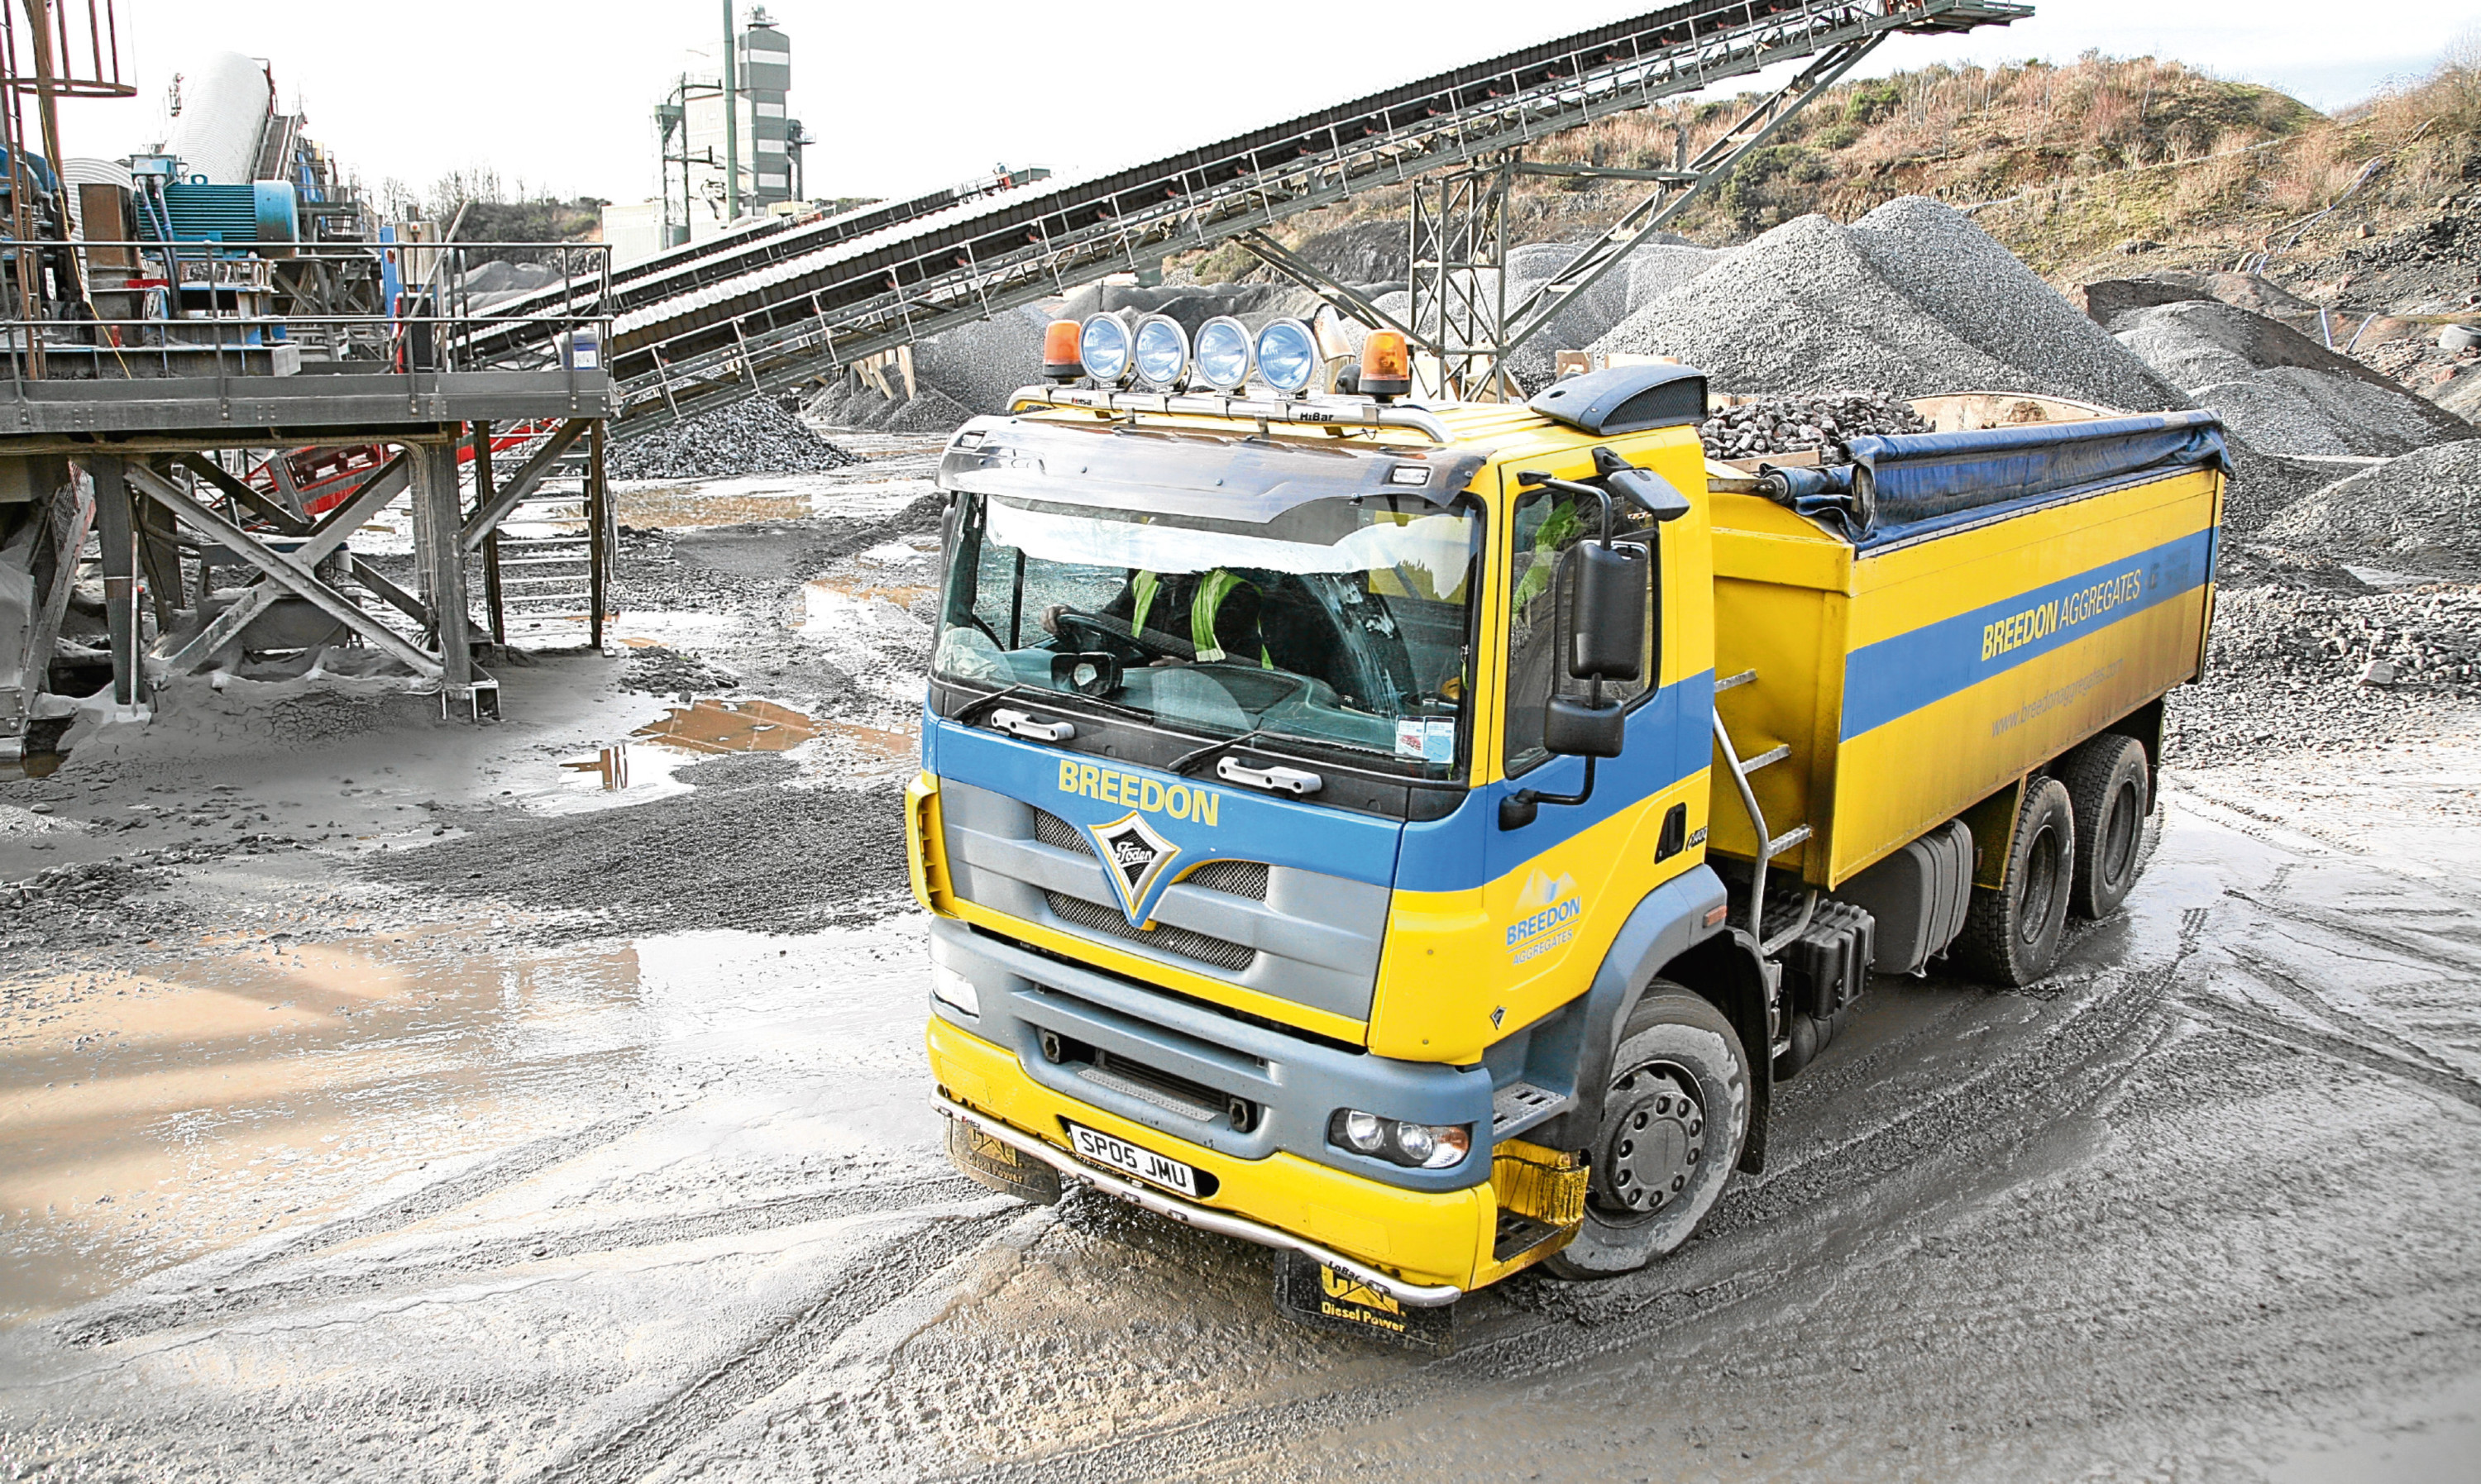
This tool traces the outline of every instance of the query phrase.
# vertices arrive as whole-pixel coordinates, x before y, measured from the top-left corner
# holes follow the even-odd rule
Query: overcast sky
[[[822,142],[807,154],[813,195],[890,195],[967,177],[997,163],[1047,165],[1063,173],[1146,159],[1398,82],[1653,8],[1650,2],[1552,7],[1445,0],[1349,7],[1061,4],[786,0],[768,6],[793,44],[792,110]],[[67,104],[65,154],[121,155],[162,136],[167,81],[212,47],[271,59],[285,106],[305,109],[312,135],[371,184],[392,175],[421,189],[445,171],[485,162],[508,179],[622,200],[644,199],[657,188],[650,107],[684,67],[714,69],[722,0],[428,0],[418,8],[299,0],[118,0],[122,57],[142,91],[130,101]],[[1871,60],[1881,73],[1941,62],[2070,60],[2085,49],[2179,59],[2227,77],[2271,84],[2329,110],[2427,70],[2458,38],[2481,38],[2481,0],[2430,0],[2388,9],[2384,25],[2340,23],[2336,6],[2303,0],[2039,0],[2035,18],[1960,38],[1895,38]]]

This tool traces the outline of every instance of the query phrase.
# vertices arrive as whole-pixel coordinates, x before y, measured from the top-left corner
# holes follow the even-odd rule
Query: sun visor
[[[1160,509],[1166,513],[1263,524],[1304,503],[1339,497],[1391,497],[1400,508],[1422,503],[1447,508],[1486,461],[1479,452],[1372,445],[1328,448],[1286,440],[1120,427],[1088,429],[1004,417],[982,417],[966,424],[950,443],[937,477],[941,488],[1058,503]]]

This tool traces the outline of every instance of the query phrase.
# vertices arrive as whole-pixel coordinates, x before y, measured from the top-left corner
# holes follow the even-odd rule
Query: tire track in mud
[[[618,1252],[640,1247],[777,1229],[841,1216],[897,1213],[979,1194],[979,1187],[961,1177],[933,1177],[893,1185],[809,1192],[698,1214],[640,1217],[551,1235],[517,1235],[483,1237],[447,1253],[353,1271],[278,1278],[246,1287],[215,1286],[212,1290],[151,1303],[138,1300],[99,1313],[90,1310],[54,1327],[63,1343],[83,1347],[103,1345],[194,1325],[222,1321],[281,1303],[322,1303],[371,1297],[413,1284],[477,1277],[519,1263]]]
[[[1782,1228],[1831,1196],[1850,1197],[1888,1179],[1917,1171],[1925,1159],[2024,1136],[2055,1104],[2084,1101],[2087,1091],[2074,1073],[2103,1060],[2160,1014],[2212,915],[2207,907],[2183,911],[2173,952],[2161,963],[2101,974],[2049,1024],[1964,1078],[1848,1138],[1815,1149],[1729,1190],[1689,1249],[1726,1256],[1709,1243],[1731,1243],[1751,1249],[1712,1284],[1622,1296],[1598,1284],[1584,1304],[1574,1303],[1575,1286],[1559,1285],[1564,1302],[1509,1306],[1518,1315],[1504,1332],[1483,1336],[1394,1380],[1282,1400],[1123,1434],[1105,1445],[927,1477],[951,1484],[1046,1484],[1178,1475],[1226,1466],[1289,1441],[1397,1415],[1481,1383],[1529,1379],[1617,1350],[1749,1300],[1779,1293],[1783,1275],[1757,1237]]]
[[[530,1484],[587,1484],[640,1478],[809,1367],[850,1327],[896,1302],[1022,1212],[1011,1209],[955,1220],[937,1229],[943,1241],[923,1240],[923,1234],[893,1238],[860,1265],[845,1270],[819,1299],[750,1335],[739,1349],[671,1393],[640,1417],[533,1474]]]
[[[2246,1034],[2354,1065],[2409,1083],[2481,1110],[2481,1083],[2349,1038],[2290,1022],[2215,994],[2200,992],[2181,997],[2181,1005]]]
[[[467,1168],[350,1214],[180,1264],[152,1276],[158,1284],[173,1274],[185,1277],[193,1288],[228,1289],[247,1275],[335,1246],[398,1231],[483,1198],[582,1154],[615,1142],[666,1110],[648,1109],[626,1116],[604,1120],[565,1133],[529,1141],[483,1159]],[[65,1315],[53,1323],[53,1333],[65,1344],[89,1346],[190,1323],[185,1317],[159,1324],[137,1316],[157,1305],[132,1302],[122,1294],[114,1294]],[[120,1327],[133,1318],[136,1327]]]
[[[2308,903],[2268,901],[2236,890],[2230,895],[2274,917],[2306,923],[2432,967],[2446,967],[2467,973],[2481,973],[2481,948],[2444,936],[2416,929],[2391,931],[2356,915]]]
[[[2358,1043],[2381,1054],[2390,1054],[2409,1065],[2421,1066],[2481,1091],[2468,1075],[2438,1057],[2415,1038],[2331,1001],[2276,961],[2233,944],[2224,950],[2274,995],[2310,1014],[2328,1021],[2358,1038]]]

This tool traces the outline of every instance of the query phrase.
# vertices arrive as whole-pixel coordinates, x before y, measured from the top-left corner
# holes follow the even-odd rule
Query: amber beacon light
[[[1400,331],[1381,329],[1371,331],[1364,343],[1358,390],[1376,398],[1389,399],[1408,395],[1411,390],[1409,351],[1406,338]]]

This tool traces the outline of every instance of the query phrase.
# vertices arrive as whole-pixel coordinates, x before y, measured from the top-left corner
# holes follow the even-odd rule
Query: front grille
[[[1152,947],[1236,973],[1246,970],[1255,959],[1255,950],[1247,946],[1169,924],[1159,924],[1149,929],[1133,926],[1119,909],[1087,901],[1083,898],[1046,890],[1043,895],[1052,912],[1062,920],[1088,929]]]
[[[1179,879],[1181,884],[1214,891],[1262,902],[1267,898],[1268,868],[1265,863],[1234,860],[1216,860],[1199,866]]]
[[[1139,929],[1116,908],[1047,889],[1042,893],[1052,912],[1061,920],[1096,932],[1157,948],[1166,952],[1236,973],[1250,968],[1257,950],[1241,944],[1168,924]],[[1264,901],[1267,868],[1261,862],[1215,861],[1204,864],[1181,879],[1182,883]],[[1097,854],[1085,834],[1054,815],[1034,809],[1034,836],[1040,843],[1093,858]]]
[[[1055,816],[1037,809],[1033,811],[1035,839],[1044,845],[1090,856],[1094,855],[1092,845],[1083,832]]]

